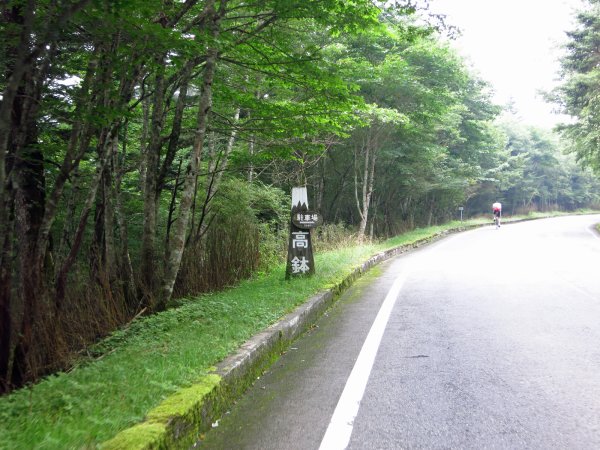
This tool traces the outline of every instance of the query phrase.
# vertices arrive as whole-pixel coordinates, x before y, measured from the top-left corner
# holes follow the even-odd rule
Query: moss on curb
[[[143,422],[121,432],[112,439],[104,443],[100,448],[110,450],[131,450],[154,449],[164,448],[163,443],[167,428],[166,424],[162,423]]]
[[[216,374],[209,374],[191,386],[180,390],[170,396],[149,412],[144,422],[124,430],[100,446],[104,450],[127,450],[187,448],[194,442],[200,432],[204,431],[210,427],[213,415],[221,413],[221,408],[213,406],[224,403],[219,398],[222,378]]]
[[[220,384],[221,377],[215,374],[210,374],[202,378],[200,382],[176,392],[148,413],[147,419],[150,421],[167,421],[174,417],[185,417],[189,412],[197,407],[208,394]]]

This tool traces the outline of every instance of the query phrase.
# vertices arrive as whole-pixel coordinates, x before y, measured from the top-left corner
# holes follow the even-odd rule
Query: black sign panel
[[[300,210],[299,212],[292,214],[292,223],[297,227],[301,229],[311,229],[321,225],[323,220],[321,215],[317,213],[312,211],[308,211],[304,212]]]
[[[318,215],[315,219],[315,214],[309,212],[305,204],[300,204],[292,208],[290,228],[290,237],[288,247],[288,257],[286,269],[286,278],[293,276],[311,275],[315,273],[315,269],[313,252],[310,229],[314,227],[313,223],[318,222]]]

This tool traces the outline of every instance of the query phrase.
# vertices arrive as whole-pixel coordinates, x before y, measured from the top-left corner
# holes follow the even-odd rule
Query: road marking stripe
[[[590,227],[586,227],[586,230],[595,238],[599,240],[600,240],[600,238],[597,233],[594,229],[595,225],[594,225]]]
[[[406,274],[402,273],[395,281],[387,295],[374,321],[353,368],[334,412],[327,430],[319,448],[321,450],[330,450],[345,449],[350,441],[354,421],[358,413],[359,408],[379,346],[392,310],[406,278]]]

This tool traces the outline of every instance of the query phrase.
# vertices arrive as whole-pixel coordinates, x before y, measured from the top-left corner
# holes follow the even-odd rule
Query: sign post
[[[462,224],[463,221],[463,212],[464,208],[463,206],[459,206],[459,208],[458,208],[460,212],[460,220]]]
[[[322,218],[319,214],[308,209],[307,191],[306,187],[294,187],[292,190],[292,201],[289,244],[288,245],[288,255],[286,269],[286,280],[293,276],[310,275],[315,274],[314,260],[311,236],[311,230],[321,224]]]

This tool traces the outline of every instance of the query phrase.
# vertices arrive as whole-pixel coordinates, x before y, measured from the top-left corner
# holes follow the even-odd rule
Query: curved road
[[[215,449],[314,449],[481,448],[600,449],[600,239],[590,227],[600,221],[600,215],[549,219],[506,225],[498,230],[491,226],[452,236],[427,247],[386,262],[358,281],[319,322],[313,331],[301,338],[212,429],[196,447]]]

